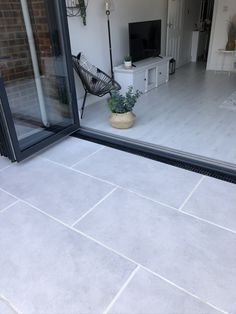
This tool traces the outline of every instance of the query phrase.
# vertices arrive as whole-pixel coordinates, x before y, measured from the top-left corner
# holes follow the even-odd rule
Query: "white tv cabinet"
[[[114,67],[114,71],[115,79],[121,85],[122,89],[122,93],[126,93],[128,86],[133,86],[135,90],[137,89],[144,93],[165,83],[169,81],[169,65],[170,57],[164,57],[162,58],[150,58],[140,61],[134,63],[136,67],[134,66],[130,69],[125,68],[124,65],[119,65],[121,66]]]

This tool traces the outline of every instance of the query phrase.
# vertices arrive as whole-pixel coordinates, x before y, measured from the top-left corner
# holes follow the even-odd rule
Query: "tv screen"
[[[130,56],[132,57],[132,61],[134,62],[151,57],[156,57],[160,55],[161,49],[161,20],[156,20],[152,21],[147,21],[143,22],[129,23],[129,34]]]

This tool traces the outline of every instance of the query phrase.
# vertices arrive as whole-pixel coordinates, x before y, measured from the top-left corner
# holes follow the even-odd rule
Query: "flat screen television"
[[[155,20],[151,21],[147,21],[141,22],[129,23],[129,38],[130,56],[132,57],[132,61],[134,62],[145,59],[151,57],[158,57],[161,52],[161,20]]]

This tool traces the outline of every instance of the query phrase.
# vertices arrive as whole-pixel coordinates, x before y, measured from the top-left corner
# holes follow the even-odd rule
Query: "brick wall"
[[[35,84],[30,53],[27,36],[23,19],[20,0],[0,0],[0,74],[4,80],[10,106],[12,112],[15,119],[29,119],[40,122],[40,116],[37,91]],[[66,90],[66,82],[62,80],[64,75],[63,58],[61,55],[59,42],[56,39],[53,45],[57,47],[56,57],[54,55],[48,26],[47,13],[45,6],[45,0],[27,0],[35,42],[44,94],[44,98],[49,116],[51,111],[56,113],[58,104],[64,101],[61,96],[62,91]],[[54,37],[58,31],[54,28]]]
[[[52,50],[51,46],[49,30],[48,28],[47,13],[45,7],[44,0],[30,0],[28,2],[30,15],[31,17],[32,26],[34,34],[35,42],[38,54],[38,58],[39,60],[41,73],[44,74],[45,72],[45,65],[44,58],[51,57],[52,55]]]
[[[26,76],[32,76],[32,70],[30,57],[28,49],[28,44],[26,36],[21,12],[21,8],[19,0],[1,0],[0,3],[0,67],[1,75],[5,79],[3,80],[8,81]]]
[[[1,0],[0,3],[0,73],[5,82],[23,78],[28,78],[33,76],[32,66],[27,36],[23,19],[20,0]],[[49,33],[47,20],[46,17],[46,13],[43,0],[29,0],[28,2],[29,8],[35,40],[37,50],[41,73],[45,72],[44,58],[51,56],[51,50]]]

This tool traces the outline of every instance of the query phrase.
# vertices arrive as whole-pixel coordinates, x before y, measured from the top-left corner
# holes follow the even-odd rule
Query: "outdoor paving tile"
[[[222,181],[207,177],[206,177],[185,205],[183,210],[187,212],[208,220],[215,223],[233,230],[236,231],[236,185]]]
[[[130,154],[109,148],[106,148],[95,155],[80,163],[75,168],[77,169],[103,179],[104,179],[131,190],[156,200],[175,207],[180,207],[189,194],[200,179],[200,175],[192,172],[186,171],[182,169]]]
[[[13,166],[0,172],[0,187],[10,193],[26,201],[53,216],[68,224],[72,224],[74,222],[115,187],[83,175],[77,172],[55,164],[49,161],[37,158],[36,158]]]
[[[220,314],[220,312],[207,305],[193,297],[158,278],[144,270],[140,269],[118,299],[109,312],[109,314],[175,314]]]
[[[231,313],[236,313],[236,300],[235,296],[236,276],[236,235],[227,231],[178,212],[123,190],[117,190],[86,217],[77,224],[76,228],[135,261],[157,273],[194,294],[216,306]]]
[[[0,313],[3,314],[18,314],[17,312],[13,310],[10,306],[1,300],[1,295],[0,298]]]
[[[5,169],[3,168],[7,167],[11,165],[11,161],[7,159],[7,158],[0,155],[0,170]]]
[[[71,166],[103,147],[104,146],[91,142],[72,137],[70,137],[52,146],[47,148],[40,156],[48,159],[52,161],[57,162],[66,166]]]
[[[15,202],[16,200],[15,198],[4,192],[0,190],[0,211],[4,209],[8,206],[9,206]]]
[[[135,265],[69,229],[22,203],[18,203],[3,213],[0,222],[0,251],[5,253],[0,255],[0,292],[18,308],[23,314],[47,314],[102,313],[108,306],[135,268]]]

